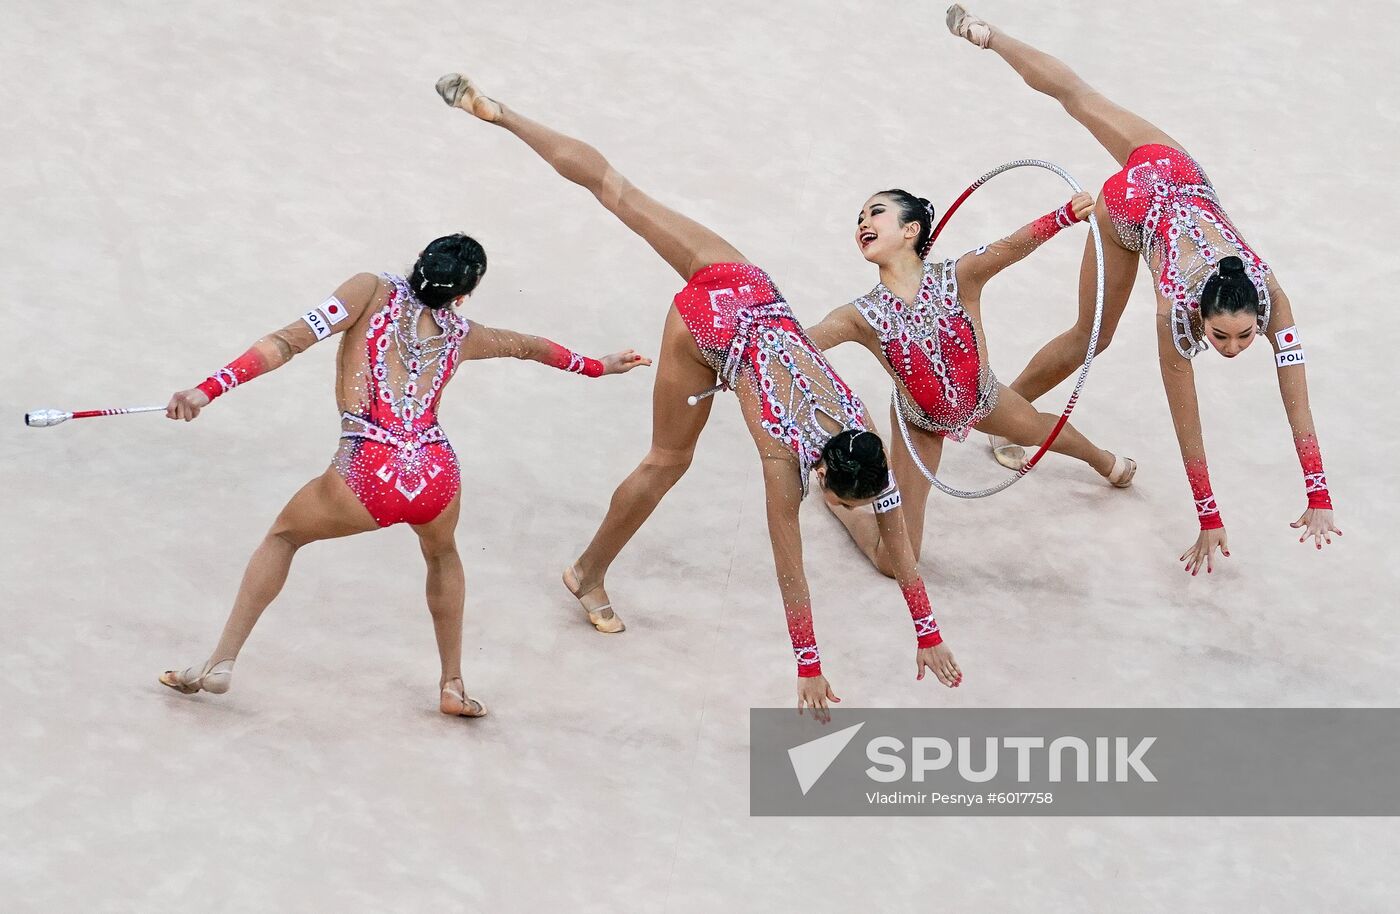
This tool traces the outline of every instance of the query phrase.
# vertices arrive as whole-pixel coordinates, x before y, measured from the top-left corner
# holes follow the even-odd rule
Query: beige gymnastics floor
[[[588,381],[521,364],[471,364],[442,413],[463,460],[468,499],[459,534],[469,572],[468,682],[494,709],[484,722],[442,720],[433,709],[436,664],[414,538],[401,529],[308,549],[247,649],[227,697],[182,699],[155,684],[159,670],[200,657],[219,628],[249,552],[287,496],[328,461],[336,432],[327,346],[228,398],[190,427],[147,416],[23,429],[23,409],[163,402],[360,270],[399,270],[435,234],[466,229],[486,243],[492,266],[469,316],[555,337],[585,351],[654,350],[675,279],[645,246],[506,135],[445,111],[431,89],[440,72],[464,66],[517,107],[594,141],[641,186],[721,231],[773,274],[807,321],[874,284],[849,235],[857,209],[871,191],[900,184],[943,204],[985,168],[1022,155],[1053,158],[1096,189],[1112,165],[1087,134],[993,58],[945,35],[940,6],[900,3],[209,2],[132,4],[0,0],[2,311],[7,340],[0,370],[0,675],[6,725],[0,745],[0,907],[7,911],[912,911],[1388,910],[1394,899],[1389,820],[1033,819],[751,819],[747,813],[747,710],[790,701],[791,666],[768,556],[756,462],[731,401],[720,404],[693,469],[616,566],[611,587],[630,629],[609,639],[588,631],[556,581],[648,440],[649,376]],[[1345,541],[1320,555],[1299,545],[1286,526],[1302,508],[1301,479],[1263,345],[1237,363],[1200,359],[1202,413],[1234,555],[1212,578],[1188,579],[1174,562],[1196,526],[1157,375],[1146,281],[1076,413],[1084,431],[1140,460],[1137,486],[1121,493],[1060,462],[990,501],[934,500],[924,572],[968,680],[956,693],[912,680],[907,618],[896,589],[862,563],[830,516],[809,504],[806,553],[829,674],[849,706],[1390,705],[1395,703],[1395,303],[1396,6],[1364,1],[1323,22],[1307,3],[997,3],[981,12],[1069,59],[1090,79],[1176,135],[1206,164],[1234,216],[1283,277],[1308,340],[1312,397]],[[995,367],[1007,378],[1071,315],[1078,232],[1000,279],[986,296]],[[955,254],[1049,209],[1065,196],[1049,175],[1018,173],[980,192],[940,245]],[[869,357],[842,350],[835,362],[870,402],[884,402],[888,384]],[[978,447],[950,448],[947,475],[971,483],[997,478]]]

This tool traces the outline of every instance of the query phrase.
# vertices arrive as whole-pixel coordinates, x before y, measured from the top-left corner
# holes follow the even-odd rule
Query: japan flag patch
[[[1300,345],[1300,338],[1296,326],[1292,326],[1276,332],[1275,336],[1278,350],[1287,349]]]
[[[348,317],[348,308],[332,295],[320,305],[319,309],[332,327],[336,325]]]

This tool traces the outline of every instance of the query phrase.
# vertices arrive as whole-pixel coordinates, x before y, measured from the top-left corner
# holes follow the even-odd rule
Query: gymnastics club
[[[726,385],[722,383],[713,386],[697,394],[688,397],[687,402],[691,407],[698,405],[702,401],[726,389]]]
[[[25,413],[25,424],[30,427],[43,428],[56,426],[70,419],[78,419],[159,411],[163,412],[168,408],[164,406],[145,406],[141,407],[119,408],[68,412],[54,409],[37,409]]]

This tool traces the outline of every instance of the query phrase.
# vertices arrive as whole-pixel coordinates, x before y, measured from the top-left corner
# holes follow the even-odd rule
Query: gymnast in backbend
[[[769,276],[713,231],[653,200],[616,171],[595,148],[531,120],[479,92],[467,78],[453,73],[436,85],[445,102],[514,133],[566,179],[592,192],[602,205],[645,240],[687,282],[669,307],[654,385],[652,446],[648,454],[614,493],[607,514],[586,550],[564,571],[564,582],[599,632],[621,632],[624,626],[610,605],[603,583],[611,563],[689,466],[713,400],[707,397],[688,407],[687,399],[719,381],[735,393],[762,462],[770,540],[797,667],[798,706],[826,716],[829,702],[839,701],[823,674],[803,565],[798,510],[814,471],[826,493],[848,505],[874,504],[881,533],[892,543],[903,543],[889,559],[916,627],[916,676],[930,670],[946,687],[960,684],[962,674],[938,628],[905,531],[899,493],[890,474],[881,438],[868,430],[864,407],[807,336]]]
[[[222,393],[279,367],[318,342],[344,331],[337,359],[336,395],[342,423],[340,446],[330,467],[292,496],[252,556],[220,640],[205,662],[179,671],[165,671],[159,681],[183,693],[228,691],[234,662],[262,612],[281,591],[297,549],[309,543],[408,523],[417,535],[427,567],[427,597],[441,661],[440,711],[450,716],[485,716],[486,706],[466,693],[461,673],[461,645],[465,590],[464,574],[454,537],[460,510],[460,475],[455,453],[436,417],[442,396],[460,361],[508,357],[535,361],[590,377],[625,372],[651,361],[629,350],[595,361],[545,339],[477,324],[457,312],[486,272],[486,253],[473,238],[459,234],[436,239],[423,250],[409,277],[361,273],[344,282],[331,297],[289,325],[256,341],[245,353],[194,388],[174,393],[166,410],[169,418],[190,421]]]
[[[1213,553],[1229,554],[1227,535],[1208,474],[1191,359],[1211,347],[1227,358],[1235,358],[1262,333],[1273,347],[1280,391],[1303,473],[1307,507],[1291,525],[1321,549],[1337,528],[1308,398],[1303,351],[1289,301],[1272,270],[1245,241],[1224,211],[1214,188],[1201,167],[1176,141],[1150,122],[1107,99],[1056,58],[1014,38],[955,5],[947,10],[947,25],[954,34],[1001,56],[1032,88],[1057,100],[1123,167],[1105,182],[1095,209],[1101,224],[1114,226],[1104,233],[1105,285],[1103,325],[1097,348],[1107,347],[1124,309],[1136,274],[1139,253],[1152,272],[1157,300],[1158,351],[1162,377],[1201,529],[1197,541],[1180,556],[1190,574],[1213,570]],[[1095,305],[1094,249],[1088,246],[1082,265],[1078,322],[1039,350],[1011,387],[1032,402],[1074,371],[1088,346]]]

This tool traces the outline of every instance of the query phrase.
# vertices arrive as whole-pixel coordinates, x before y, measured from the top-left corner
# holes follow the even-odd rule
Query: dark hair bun
[[[1227,256],[1220,260],[1216,272],[1208,278],[1202,289],[1200,300],[1200,312],[1203,319],[1219,314],[1252,313],[1258,316],[1262,313],[1259,292],[1247,274],[1244,263],[1238,256]]]
[[[840,498],[857,500],[875,497],[888,486],[889,478],[889,467],[883,442],[877,434],[863,430],[855,429],[844,431],[831,438],[823,450],[822,459],[826,467],[826,488]]]
[[[409,280],[412,291],[424,305],[430,308],[444,307],[460,296],[473,292],[486,270],[486,256],[482,245],[463,233],[437,238],[425,247],[414,267]]]

